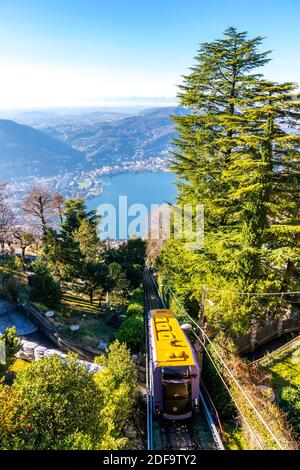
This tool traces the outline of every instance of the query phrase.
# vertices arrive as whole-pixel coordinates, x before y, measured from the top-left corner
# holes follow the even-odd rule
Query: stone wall
[[[248,334],[240,338],[236,342],[239,354],[246,354],[254,350],[260,346],[277,337],[279,337],[287,333],[291,333],[300,331],[300,313],[290,318],[274,320],[263,325],[253,322],[252,327]]]

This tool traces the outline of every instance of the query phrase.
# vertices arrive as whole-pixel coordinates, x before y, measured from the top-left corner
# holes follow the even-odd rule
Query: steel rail
[[[146,281],[146,270],[145,268],[144,287],[145,307],[144,318],[145,340],[145,347],[146,355],[145,353],[146,369],[146,379],[147,401],[147,450],[153,450],[153,411],[152,390],[150,368],[150,355],[149,338],[148,315],[149,308],[148,293],[148,284]]]
[[[145,327],[146,339],[146,361],[148,358],[148,374],[147,405],[147,414],[148,450],[151,443],[153,447],[153,394],[151,367],[151,352],[149,343],[148,310],[159,308],[167,308],[161,296],[156,282],[149,269],[145,267],[144,276],[145,312],[145,323],[147,323],[147,327]],[[200,394],[199,399],[203,412],[217,450],[225,450],[211,412],[202,394]],[[179,429],[178,423],[171,423],[165,422],[160,424],[160,432],[167,439],[169,449],[178,450],[177,446],[172,445],[171,435],[176,427]],[[197,448],[194,437],[193,423],[187,425],[188,440],[186,438],[185,449],[193,449]]]

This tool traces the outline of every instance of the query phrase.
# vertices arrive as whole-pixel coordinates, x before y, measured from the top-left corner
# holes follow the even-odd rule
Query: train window
[[[190,371],[189,367],[181,366],[177,367],[173,366],[175,367],[164,367],[162,370],[163,380],[171,380],[186,379],[190,378]]]
[[[170,370],[172,369],[177,369],[177,374],[175,379],[174,376],[174,370],[173,370],[172,379],[171,377],[167,379],[163,380],[163,403],[164,413],[175,415],[179,415],[187,413],[192,410],[192,383],[191,379],[182,378],[188,373],[188,367],[182,367],[180,368],[165,368]],[[180,372],[178,369],[182,369]],[[183,370],[185,368],[185,374]]]

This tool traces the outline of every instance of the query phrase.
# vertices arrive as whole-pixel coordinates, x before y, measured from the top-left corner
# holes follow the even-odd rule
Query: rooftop
[[[193,366],[195,363],[191,346],[171,310],[166,309],[150,310],[152,328],[156,347],[156,357],[158,367],[181,366]]]

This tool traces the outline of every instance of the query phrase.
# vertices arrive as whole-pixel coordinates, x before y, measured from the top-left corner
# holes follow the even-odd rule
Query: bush
[[[14,326],[10,328],[6,328],[6,329],[3,335],[0,334],[0,341],[3,341],[5,345],[6,364],[4,365],[0,365],[0,374],[2,373],[10,367],[13,363],[15,359],[14,357],[15,355],[20,349],[21,348],[20,343],[17,337],[16,329]]]
[[[0,389],[0,422],[2,423],[9,418],[6,425],[0,426],[0,448],[17,449],[52,449],[59,448],[64,440],[71,434],[78,433],[89,436],[95,441],[99,439],[100,433],[100,424],[98,418],[100,411],[101,398],[98,387],[82,366],[78,366],[75,355],[68,356],[67,365],[56,355],[34,362],[28,367],[19,372],[10,390]]]
[[[280,394],[279,403],[280,407],[287,413],[293,427],[293,429],[299,436],[300,432],[300,389],[292,386],[287,386],[282,389]]]
[[[101,400],[101,409],[100,418],[102,433],[100,448],[102,450],[117,450],[131,447],[134,448],[134,442],[125,437],[122,430],[126,424],[131,423],[136,403],[138,389],[137,384],[135,367],[131,359],[130,352],[125,345],[116,341],[108,347],[108,356],[101,355],[95,362],[102,364],[103,369],[95,374],[94,379],[100,392]]]
[[[138,315],[131,315],[124,321],[119,330],[117,336],[120,342],[125,342],[133,351],[140,351],[142,346],[144,343],[144,325],[143,318]]]
[[[31,299],[46,305],[50,307],[54,307],[58,305],[62,297],[62,292],[59,284],[54,278],[51,274],[46,264],[40,261],[35,263],[34,270],[34,274],[31,278]]]
[[[136,288],[133,293],[131,298],[130,303],[137,303],[141,305],[144,305],[144,292],[142,288]]]
[[[143,316],[144,311],[144,307],[141,305],[137,303],[130,303],[127,309],[127,315],[128,317],[132,315],[139,316]]]
[[[15,275],[9,272],[5,272],[0,274],[0,295],[4,298],[11,302],[23,301],[21,302],[28,301],[29,295],[29,291],[28,286],[24,285]]]
[[[122,324],[118,332],[117,337],[121,342],[125,342],[132,350],[136,351],[140,351],[144,342],[144,320],[143,322],[144,308],[143,302],[144,300],[144,292],[140,287],[134,290],[131,300],[127,309],[127,318]]]
[[[108,347],[108,355],[99,356],[95,362],[102,364],[102,370],[91,376],[84,367],[77,364],[77,355],[68,355],[64,362],[56,355],[49,358],[44,357],[20,371],[11,387],[0,384],[0,450],[48,450],[67,449],[72,450],[123,449],[135,444],[124,435],[124,427],[132,420],[138,391],[134,365],[126,346],[117,341]]]

